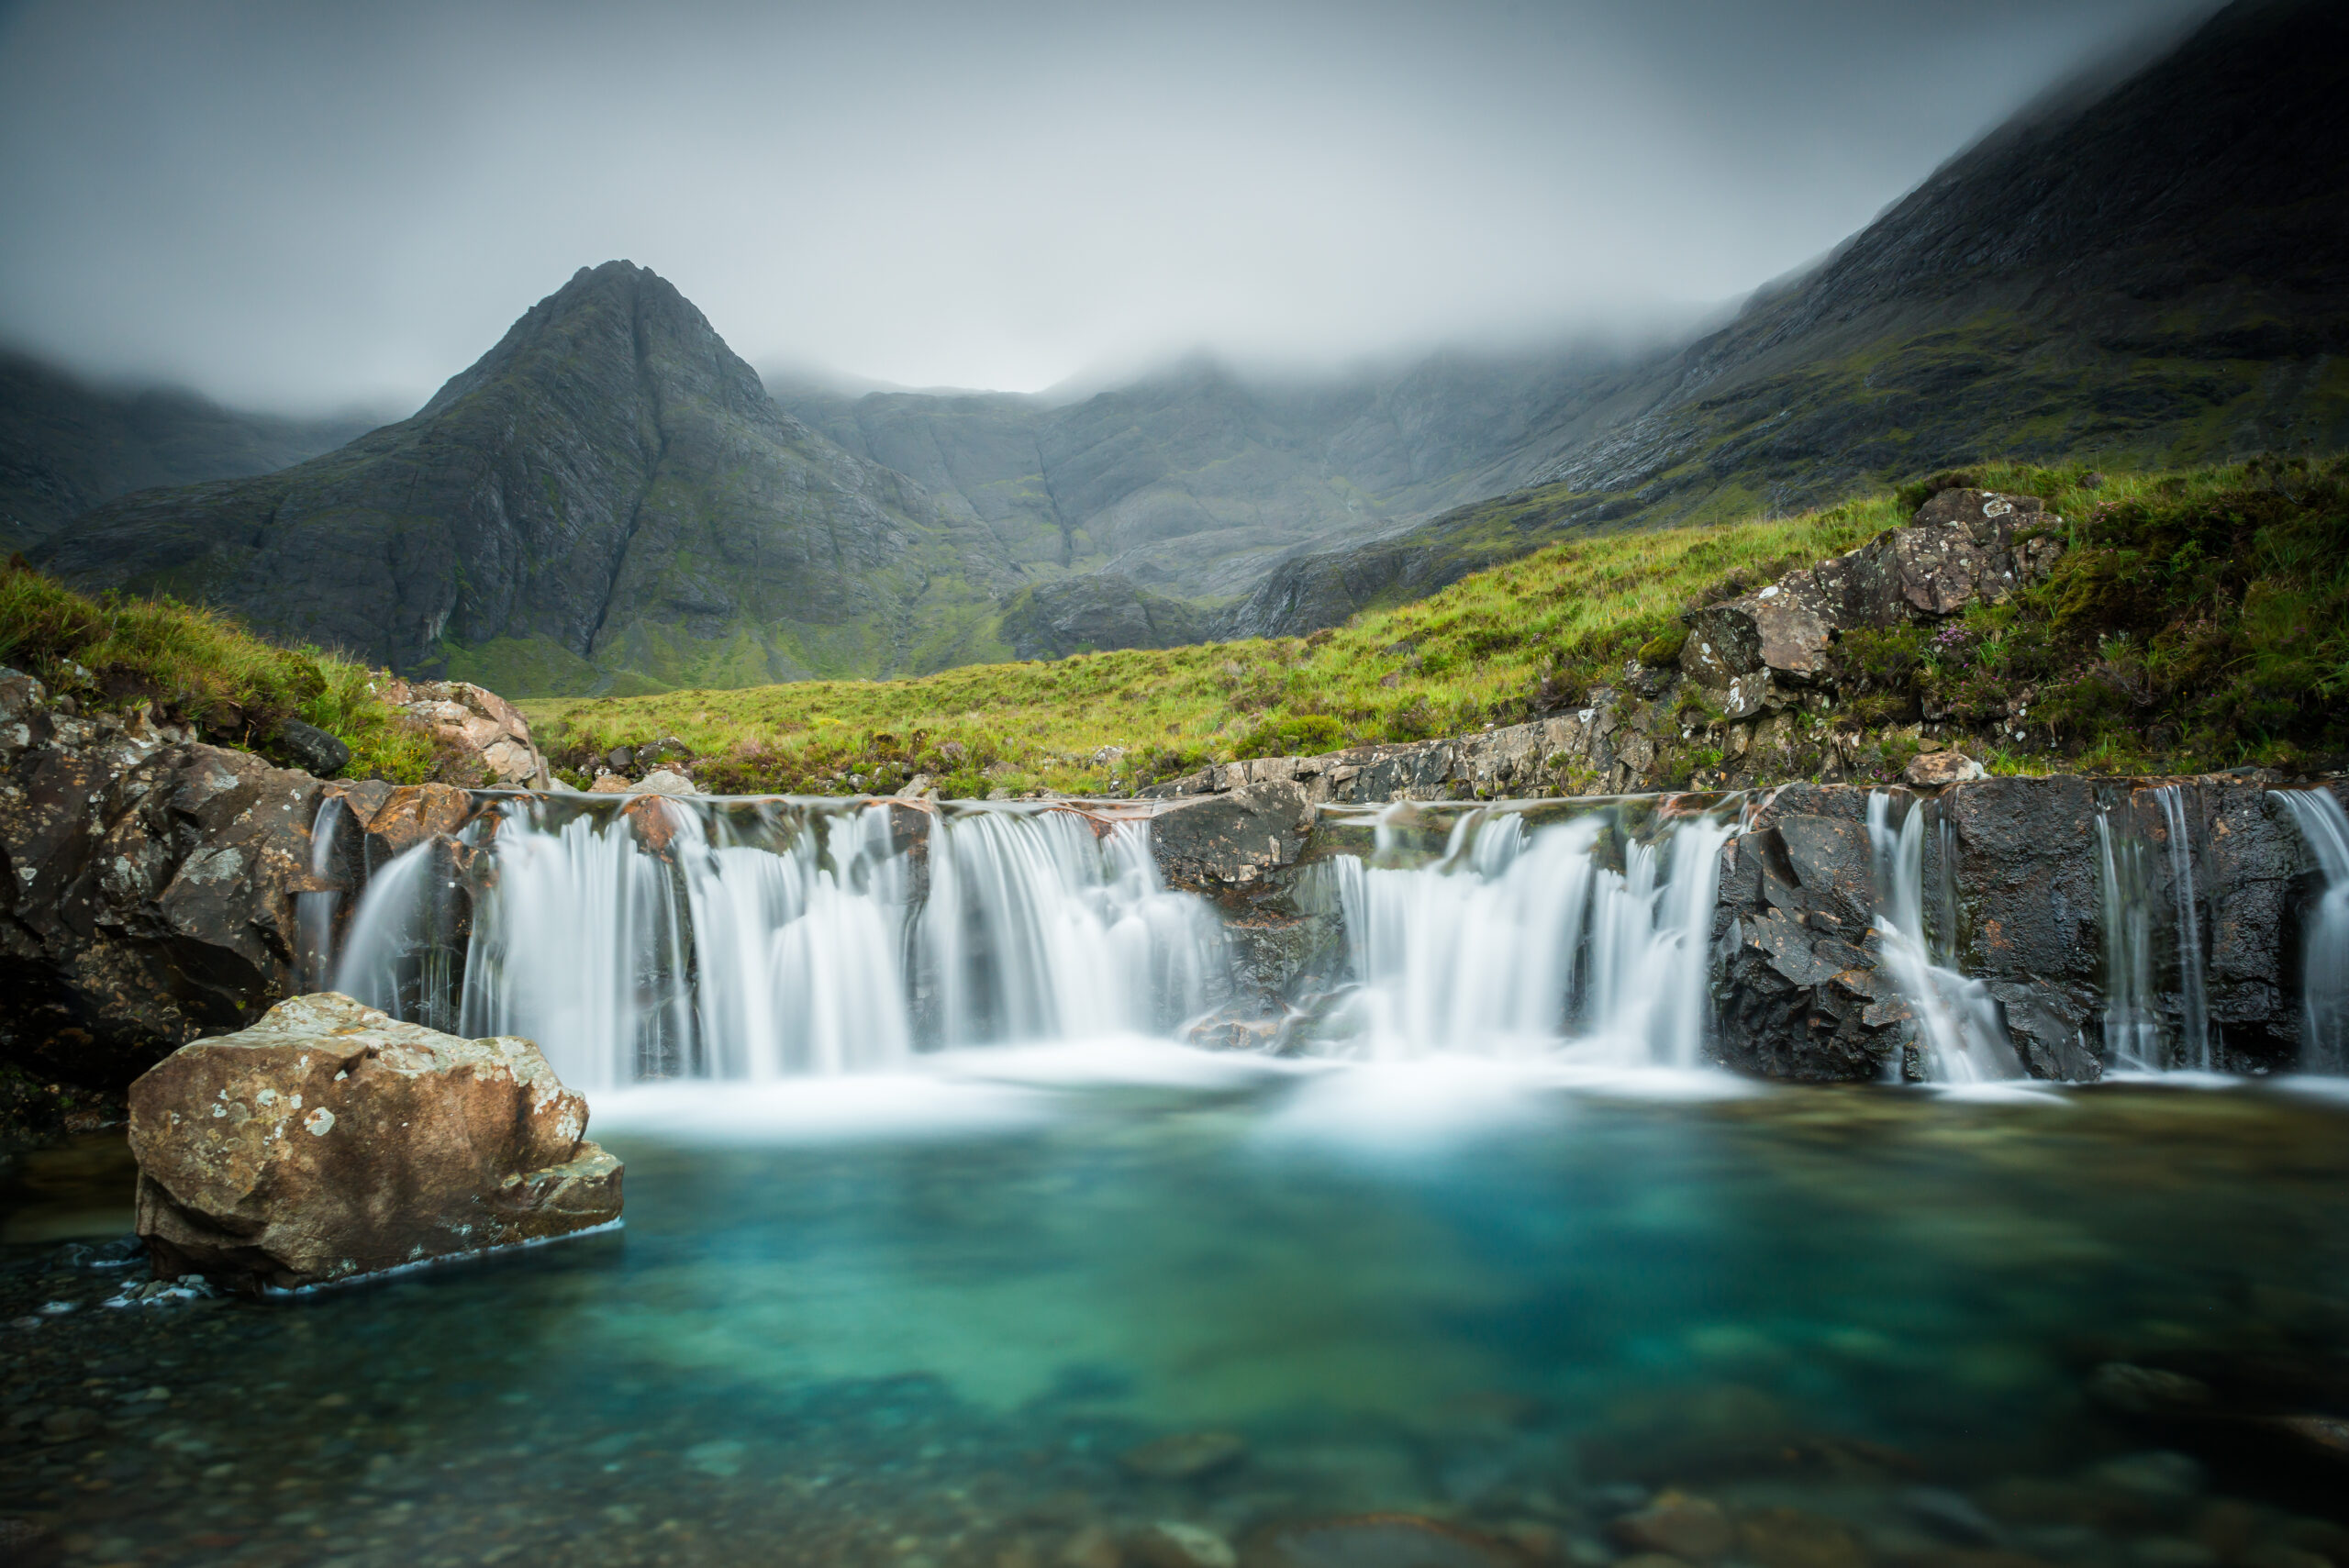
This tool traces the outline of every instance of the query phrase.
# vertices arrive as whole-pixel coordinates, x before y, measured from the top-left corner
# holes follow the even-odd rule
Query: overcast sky
[[[2034,93],[2129,37],[2211,8],[2209,0],[1452,0],[1438,3],[898,4],[0,4],[0,337],[97,375],[174,379],[235,403],[300,409],[413,406],[579,266],[623,255],[669,276],[751,361],[803,361],[897,383],[1035,389],[1097,366],[1197,346],[1310,366],[1441,340],[1497,339],[1728,300],[1821,252]]]

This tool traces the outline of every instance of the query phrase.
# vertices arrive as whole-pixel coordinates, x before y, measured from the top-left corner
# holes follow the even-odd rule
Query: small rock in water
[[[1793,1508],[1776,1507],[1759,1510],[1742,1519],[1738,1533],[1742,1557],[1765,1568],[1865,1568],[1866,1557],[1848,1529],[1833,1519]]]
[[[1731,1534],[1729,1519],[1718,1505],[1709,1500],[1668,1490],[1658,1495],[1644,1509],[1618,1518],[1610,1528],[1620,1542],[1635,1551],[1662,1553],[1697,1563],[1708,1562],[1721,1556],[1731,1545]]]
[[[1416,1516],[1389,1513],[1276,1527],[1252,1539],[1244,1560],[1253,1568],[1515,1568],[1523,1561],[1517,1551],[1497,1540]]]
[[[1647,1503],[1651,1495],[1647,1488],[1632,1482],[1612,1482],[1598,1485],[1588,1489],[1585,1496],[1590,1507],[1600,1514],[1622,1514],[1640,1508]]]
[[[2088,1474],[2097,1482],[2150,1501],[2171,1501],[2188,1499],[2201,1492],[2207,1476],[2203,1466],[2190,1456],[2174,1451],[2158,1451],[2113,1458],[2092,1468]]]
[[[2209,1385],[2185,1374],[2117,1362],[2099,1364],[2088,1377],[2086,1390],[2093,1400],[2119,1413],[2142,1416],[2195,1412],[2211,1404],[2214,1396]]]
[[[1121,1568],[1125,1557],[1114,1536],[1105,1528],[1096,1525],[1083,1528],[1069,1537],[1054,1560],[1059,1568]]]
[[[1119,1462],[1131,1473],[1150,1479],[1192,1479],[1235,1465],[1246,1453],[1246,1440],[1229,1432],[1195,1432],[1171,1435],[1137,1447],[1120,1455]]]
[[[1904,1490],[1899,1498],[1906,1510],[1924,1527],[1958,1544],[1995,1548],[2005,1545],[2005,1533],[1990,1517],[1962,1494],[1945,1487],[1916,1486]]]
[[[43,1434],[52,1441],[70,1441],[93,1435],[100,1429],[103,1423],[99,1412],[83,1407],[68,1407],[50,1412],[41,1422]]]
[[[2300,1415],[2276,1418],[2270,1425],[2306,1454],[2349,1464],[2349,1420],[2335,1417],[2318,1415]]]
[[[1615,1560],[1613,1568],[1691,1568],[1680,1559],[1663,1553],[1642,1552]]]
[[[1236,1559],[1232,1548],[1219,1535],[1200,1526],[1176,1521],[1159,1521],[1141,1531],[1130,1540],[1132,1558],[1146,1568],[1235,1568]]]

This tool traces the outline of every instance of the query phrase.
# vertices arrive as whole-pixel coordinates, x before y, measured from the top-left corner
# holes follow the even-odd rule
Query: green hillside
[[[916,681],[827,683],[525,705],[552,752],[583,781],[607,749],[674,737],[703,759],[696,770],[707,789],[882,793],[927,773],[950,794],[1127,788],[1220,761],[1458,733],[1583,703],[1595,689],[1618,684],[1626,660],[1669,658],[1682,610],[1731,595],[1906,521],[1923,491],[1876,493],[1798,517],[1585,537],[1471,575],[1424,601],[1365,613],[1311,637],[1078,655],[1056,661],[962,668]],[[2349,494],[2343,460],[2099,475],[2083,469],[1988,468],[1966,476],[1992,488],[2041,495],[2063,518],[2069,549],[2051,579],[2000,606],[1975,606],[1928,641],[1914,628],[1847,638],[1843,653],[1872,722],[1898,724],[1930,695],[1937,707],[1987,715],[2021,685],[2038,691],[2026,737],[1990,757],[2000,769],[2135,771],[2332,763],[2349,749]]]

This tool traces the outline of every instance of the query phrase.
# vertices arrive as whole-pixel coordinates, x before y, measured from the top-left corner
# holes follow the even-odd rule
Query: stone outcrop
[[[184,1046],[132,1084],[130,1140],[139,1162],[138,1224],[161,1278],[191,1273],[293,1289],[572,1233],[617,1220],[621,1207],[621,1165],[585,1137],[586,1101],[562,1085],[532,1042],[511,1037],[465,1040],[403,1022],[330,992],[281,1002],[250,1029]]]
[[[1210,895],[1261,880],[1269,871],[1295,863],[1314,818],[1307,790],[1293,781],[1268,779],[1223,793],[1178,803],[1152,818],[1152,840],[1161,870],[1169,885]]]
[[[2188,827],[2196,912],[2218,1065],[2239,1073],[2281,1070],[2298,1060],[2302,1029],[2298,969],[2304,917],[2321,890],[2308,850],[2288,814],[2271,798],[2274,777],[2221,775],[2177,780],[2091,780],[2071,777],[1975,779],[1925,798],[1924,884],[1955,891],[1954,908],[1928,898],[1927,923],[1948,936],[1954,969],[1985,987],[2027,1073],[2047,1079],[2094,1080],[2103,1072],[2105,990],[2099,818],[2116,838],[2146,847],[2148,910],[2157,926],[2175,927],[2177,902],[2162,791],[2169,791]],[[1797,785],[1776,793],[1725,850],[1714,933],[1715,1040],[1727,1064],[1766,1076],[1819,1080],[1923,1076],[1913,1017],[1885,968],[1876,930],[1865,788]],[[2175,1035],[2186,1017],[2180,980],[2174,970],[2156,975],[2153,1003]]]
[[[1684,675],[1714,693],[1723,717],[1733,721],[1800,703],[1776,691],[1778,686],[1817,686],[1829,673],[1832,642],[1842,632],[1950,617],[1974,602],[1998,603],[2049,572],[2063,548],[2050,531],[2062,520],[2045,513],[2040,498],[1954,488],[1929,498],[1907,527],[1888,531],[1841,556],[1787,574],[1773,584],[1684,616],[1690,631],[1678,658]]]
[[[386,703],[429,725],[444,742],[479,763],[489,782],[499,784],[546,789],[549,784],[548,763],[533,741],[527,721],[513,706],[494,693],[471,683],[450,681],[408,681],[394,679],[379,694]]]
[[[80,717],[30,676],[0,671],[0,1060],[77,1084],[117,1091],[161,1053],[201,1034],[239,1028],[287,989],[297,953],[295,895],[309,887],[309,831],[321,784],[246,752],[194,742],[185,730],[150,722],[143,715]]]
[[[1619,684],[1593,689],[1583,706],[1533,721],[1429,741],[1368,746],[1311,757],[1263,758],[1217,765],[1140,792],[1157,798],[1221,793],[1273,782],[1296,783],[1315,804],[1624,794],[1671,789],[1766,786],[1792,779],[1889,782],[1915,763],[1912,784],[1941,784],[1980,772],[1959,750],[1968,737],[1934,724],[1864,728],[1841,719],[1829,654],[1842,633],[1946,617],[1976,602],[1996,603],[2048,573],[2062,550],[2051,531],[2059,522],[2037,498],[1965,489],[1942,491],[1911,521],[1832,560],[1797,571],[1753,592],[1687,614],[1687,634],[1672,662],[1660,668],[1630,662]]]

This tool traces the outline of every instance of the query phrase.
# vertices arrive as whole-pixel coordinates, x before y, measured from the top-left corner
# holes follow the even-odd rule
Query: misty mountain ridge
[[[2321,0],[2238,0],[2173,50],[2097,95],[2043,100],[1954,160],[1806,275],[1761,291],[1736,318],[1581,409],[1564,408],[1518,452],[1533,481],[1520,491],[1367,546],[1297,552],[1219,624],[1223,635],[1293,633],[1335,623],[1366,606],[1412,598],[1580,527],[1711,520],[1745,512],[1798,510],[1896,477],[1997,456],[2182,465],[2258,450],[2332,450],[2349,439],[2349,14]]]
[[[1222,636],[1302,632],[1433,588],[1576,529],[1702,522],[1820,504],[1902,476],[1992,455],[2165,464],[2349,442],[2349,222],[2344,222],[2349,22],[2315,0],[2255,0],[2231,7],[2173,51],[2101,92],[2043,102],[1960,155],[1809,271],[1769,284],[1707,332],[1661,347],[1593,339],[1509,354],[1453,350],[1318,377],[1262,374],[1195,352],[1089,396],[841,387],[802,366],[761,380],[665,280],[623,261],[581,272],[410,418],[279,473],[113,499],[56,534],[39,559],[80,585],[171,591],[234,607],[269,631],[341,644],[404,670],[461,673],[520,695],[919,673],[957,662]]]
[[[26,354],[0,350],[0,551],[26,550],[89,508],[135,490],[267,473],[338,448],[379,423],[358,413],[306,418],[229,409],[193,391],[170,386],[107,387],[93,384]]]

